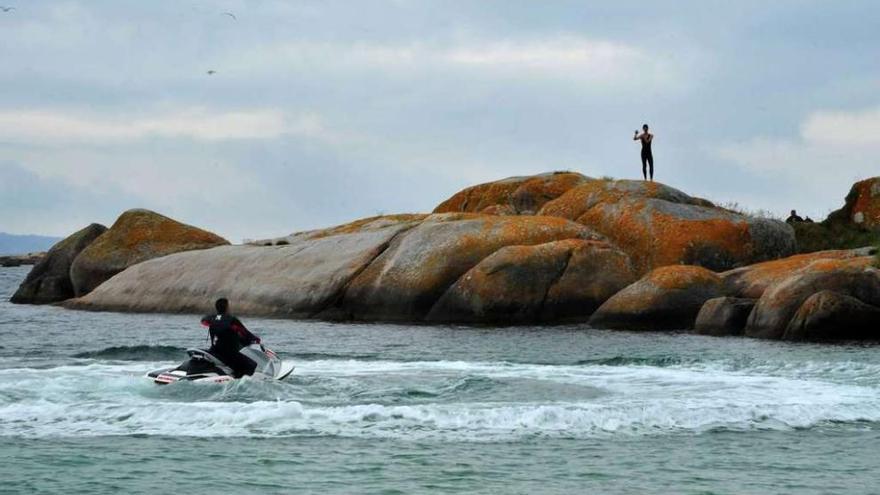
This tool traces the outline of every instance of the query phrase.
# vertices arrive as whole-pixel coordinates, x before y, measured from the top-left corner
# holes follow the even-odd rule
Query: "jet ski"
[[[236,379],[233,370],[219,359],[206,350],[200,349],[187,349],[188,359],[178,366],[173,368],[165,368],[149,372],[146,376],[157,384],[168,384],[183,381],[202,383],[222,383],[231,381]],[[285,363],[272,351],[261,344],[252,344],[241,349],[240,352],[257,364],[252,378],[282,380],[292,373],[294,367],[292,363]]]

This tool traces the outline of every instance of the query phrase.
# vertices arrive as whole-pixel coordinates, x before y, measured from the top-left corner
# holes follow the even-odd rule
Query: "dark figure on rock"
[[[795,223],[803,223],[804,219],[797,214],[796,210],[791,210],[790,216],[786,219],[786,223],[792,224]]]
[[[637,140],[641,142],[641,155],[643,174],[644,179],[653,181],[654,165],[651,145],[654,135],[649,132],[649,126],[645,123],[642,127],[643,133],[640,135],[637,129],[634,133],[633,141]]]

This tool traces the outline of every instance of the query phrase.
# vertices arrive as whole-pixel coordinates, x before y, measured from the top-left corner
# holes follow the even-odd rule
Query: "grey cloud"
[[[341,222],[378,212],[425,211],[457,189],[477,181],[554,169],[575,169],[591,175],[640,176],[638,154],[628,134],[646,120],[655,128],[658,179],[715,200],[746,200],[781,213],[806,189],[819,210],[834,208],[846,191],[813,185],[810,178],[732,159],[718,150],[766,139],[797,143],[801,125],[813,112],[876,109],[879,70],[865,62],[876,57],[877,2],[759,1],[662,1],[626,5],[596,2],[470,1],[206,1],[146,2],[109,0],[54,2],[36,0],[20,6],[14,16],[0,17],[6,42],[0,45],[0,112],[48,111],[66,115],[90,115],[101,122],[149,119],[190,108],[202,108],[212,115],[266,109],[288,116],[313,115],[321,122],[321,135],[288,134],[206,141],[190,134],[136,136],[122,143],[109,139],[77,144],[64,154],[44,140],[25,144],[0,135],[0,153],[5,181],[20,182],[33,198],[3,194],[0,217],[16,217],[19,231],[49,232],[48,224],[74,227],[84,219],[111,221],[122,208],[149,206],[237,240]],[[555,66],[521,67],[515,63],[478,67],[448,62],[456,50],[536,46],[562,38],[613,43],[640,53],[614,77]],[[99,178],[91,185],[71,182],[76,167]],[[402,56],[396,65],[376,62],[384,51]],[[237,22],[221,12],[235,11]]]

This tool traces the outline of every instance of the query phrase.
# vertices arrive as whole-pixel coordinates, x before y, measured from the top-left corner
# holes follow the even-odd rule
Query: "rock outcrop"
[[[77,256],[108,229],[101,224],[91,224],[64,239],[53,246],[42,260],[38,263],[34,267],[12,297],[10,302],[22,304],[42,304],[58,302],[74,297],[74,290],[70,275],[71,266]]]
[[[880,305],[880,270],[872,268],[851,267],[851,260],[828,260],[822,259],[814,262],[764,292],[750,315],[745,331],[746,336],[771,339],[781,339],[797,311],[809,297],[823,290],[829,290],[858,299],[864,303],[875,306]]]
[[[545,203],[560,196],[572,188],[591,179],[577,173],[567,172],[553,172],[533,176],[513,177],[469,187],[457,193],[436,207],[433,213],[467,212],[502,215],[536,214]]]
[[[207,312],[216,296],[228,296],[241,314],[338,320],[507,324],[584,321],[601,328],[644,330],[696,329],[697,333],[797,340],[874,338],[868,329],[880,305],[880,271],[872,267],[877,261],[867,249],[825,251],[796,256],[793,229],[782,222],[745,216],[661,184],[641,181],[594,179],[575,173],[561,172],[481,184],[459,192],[438,206],[433,214],[403,214],[367,218],[339,226],[233,246],[217,236],[142,209],[125,212],[110,229],[67,261],[69,290],[81,297],[66,302],[69,308],[155,312]],[[861,212],[858,222],[869,229],[875,181],[856,184],[847,203],[848,215]]]
[[[790,255],[795,252],[795,237],[791,227],[777,220],[747,217],[715,206],[709,201],[689,196],[673,188],[654,182],[619,180],[590,180],[571,189],[556,199],[548,202],[539,210],[541,215],[557,216],[579,222],[602,234],[631,256],[637,268],[644,273],[656,267],[681,264],[698,265],[714,270],[724,270],[747,264]]]
[[[86,294],[114,275],[140,262],[178,252],[203,249],[229,244],[226,240],[214,234],[192,226],[181,223],[152,211],[141,209],[135,209],[124,212],[108,230],[93,242],[76,257],[70,269],[70,275],[75,294],[79,296]]]
[[[432,215],[401,237],[358,275],[349,285],[338,309],[333,315],[344,318],[376,320],[418,321],[424,318],[444,292],[469,270],[491,254],[506,246],[532,245],[567,239],[598,239],[590,229],[576,223],[557,218],[526,216],[491,216],[459,213]]]
[[[875,177],[855,183],[846,197],[844,207],[830,214],[826,222],[835,223],[833,222],[848,223],[866,230],[880,231],[880,177]]]
[[[646,330],[692,329],[697,315],[706,300],[721,296],[721,278],[716,274],[702,267],[685,265],[658,268],[613,296],[600,306],[590,319],[590,325],[600,328]]]
[[[347,284],[390,245],[393,239],[419,223],[404,219],[391,220],[375,218],[322,231],[313,231],[291,236],[285,244],[266,246],[222,246],[204,250],[184,252],[149,260],[133,266],[104,283],[85,297],[67,302],[69,308],[154,312],[206,312],[211,308],[215,298],[222,296],[234,301],[235,311],[242,314],[291,317],[312,317],[339,301]]]
[[[857,268],[869,267],[873,262],[874,258],[870,253],[871,249],[855,249],[851,250],[832,250],[796,255],[784,258],[760,263],[728,271],[721,274],[724,282],[724,292],[739,297],[756,299],[761,297],[767,288],[778,284],[794,274],[808,269],[812,265],[813,269],[822,269],[823,264],[811,265],[818,260],[842,260],[842,266]]]
[[[828,290],[823,290],[808,297],[794,315],[783,335],[783,340],[808,341],[837,340],[880,340],[880,307],[867,304],[854,297]]]
[[[224,246],[206,250],[179,253],[139,263],[105,282],[87,296],[68,302],[70,308],[138,311],[197,312],[209,309],[212,299],[221,294],[235,301],[236,310],[244,314],[335,319],[421,321],[431,312],[433,318],[447,320],[442,309],[432,310],[439,299],[464,275],[493,254],[506,247],[529,246],[572,240],[571,258],[578,249],[595,251],[594,267],[618,262],[625,271],[628,267],[626,256],[603,243],[594,242],[598,236],[582,225],[559,218],[526,216],[503,217],[460,213],[371,219],[330,229],[289,236],[283,245]],[[592,287],[578,287],[584,294],[612,292],[616,278],[628,275],[609,274],[604,278],[598,274]],[[570,297],[588,298],[573,291],[554,295],[562,314],[568,315]],[[537,279],[545,275],[536,271],[554,256],[548,251],[543,262],[535,255],[530,273]],[[506,298],[505,292],[489,293],[491,297]],[[581,309],[591,311],[589,303]],[[513,314],[508,322],[518,321]],[[487,299],[486,304],[499,304]]]
[[[427,318],[430,321],[444,321],[482,323],[519,323],[586,319],[601,304],[619,290],[635,281],[636,277],[628,256],[605,242],[570,239],[531,246],[508,246],[500,249],[477,264],[454,283],[433,307]]]
[[[755,299],[728,297],[720,297],[707,300],[701,308],[696,318],[694,328],[697,334],[720,336],[741,335],[747,322],[748,318],[756,303]]]
[[[35,265],[41,261],[46,256],[47,252],[34,252],[18,255],[12,255],[0,256],[0,267],[16,267],[26,265]]]

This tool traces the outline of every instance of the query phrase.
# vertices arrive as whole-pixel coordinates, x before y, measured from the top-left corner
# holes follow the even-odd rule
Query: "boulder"
[[[440,297],[463,275],[493,253],[507,246],[526,246],[570,239],[596,239],[595,235],[584,226],[558,218],[519,216],[505,217],[458,213],[425,216],[406,215],[368,219],[325,230],[299,233],[274,241],[256,241],[253,245],[216,247],[211,249],[178,253],[142,262],[121,272],[84,297],[66,302],[66,306],[81,309],[151,312],[208,312],[215,297],[228,296],[238,314],[339,319],[422,321]],[[544,277],[543,273],[532,272],[536,278]]]
[[[123,213],[110,228],[77,256],[70,269],[70,275],[76,296],[81,296],[90,292],[106,280],[129,267],[150,259],[160,257],[177,252],[204,249],[229,244],[226,240],[214,234],[192,226],[181,223],[152,211],[141,209],[133,209]]]
[[[818,260],[843,260],[843,265],[850,266],[854,268],[863,268],[871,265],[873,259],[864,248],[852,250],[830,250],[792,256],[781,259],[763,262],[739,268],[722,273],[725,289],[725,293],[744,298],[760,298],[767,288],[777,284],[791,276],[804,270],[811,266],[815,269],[822,269],[822,264],[811,265]]]
[[[463,275],[491,254],[506,246],[526,246],[568,239],[597,240],[597,236],[589,228],[560,218],[528,216],[492,216],[460,214],[433,214],[398,239],[357,277],[351,283],[334,317],[375,320],[415,321],[423,319],[442,295]]]
[[[697,334],[720,336],[735,335],[741,335],[747,322],[749,315],[756,303],[755,299],[728,297],[717,297],[705,302],[697,315],[694,327]]]
[[[637,280],[628,256],[605,242],[570,239],[530,246],[508,246],[500,249],[480,262],[452,285],[432,308],[426,319],[433,321],[525,323],[542,321],[585,320],[601,304],[619,290]]]
[[[823,259],[814,262],[777,284],[767,289],[758,301],[747,322],[745,335],[758,338],[781,339],[794,315],[809,297],[822,290],[830,290],[854,297],[868,304],[880,306],[880,270],[852,266],[851,260],[828,260]]]
[[[641,330],[657,330],[688,329],[693,327],[697,315],[706,300],[721,296],[721,280],[718,275],[702,267],[679,265],[658,268],[614,295],[598,308],[589,321],[592,326],[602,328]]]
[[[66,303],[68,307],[79,309],[155,312],[208,312],[217,297],[228,297],[239,314],[308,318],[313,316],[339,301],[348,283],[382,252],[387,248],[394,238],[417,224],[418,220],[400,216],[392,219],[374,218],[324,230],[293,234],[283,242],[269,245],[223,246],[205,250],[189,251],[149,260],[133,266],[107,281],[86,296]]]
[[[780,221],[746,216],[718,207],[703,199],[691,197],[673,188],[654,182],[622,180],[591,180],[570,189],[559,197],[544,204],[538,214],[566,218],[584,224],[612,241],[631,257],[638,270],[643,273],[660,266],[683,264],[702,266],[714,270],[724,270],[747,264],[790,255],[795,251],[794,229]]]
[[[58,302],[74,297],[74,290],[70,275],[71,266],[77,256],[94,241],[108,229],[104,226],[94,223],[69,236],[53,246],[42,260],[36,264],[11,298],[12,303],[42,304]]]
[[[808,297],[794,315],[783,335],[783,340],[806,341],[839,340],[880,340],[880,307],[869,305],[851,296],[828,290],[823,290]]]
[[[880,231],[880,177],[874,177],[855,183],[846,197],[844,207],[830,214],[826,222],[831,223],[847,223],[866,230]]]
[[[577,173],[567,172],[553,172],[534,176],[514,177],[469,187],[457,193],[436,207],[434,213],[467,212],[508,215],[534,214],[548,201],[556,198],[572,188],[591,179]]]
[[[638,275],[628,255],[609,243],[592,242],[583,244],[572,251],[567,267],[558,280],[548,290],[541,317],[547,321],[557,321],[584,320],[593,313],[612,296],[638,280]]]

